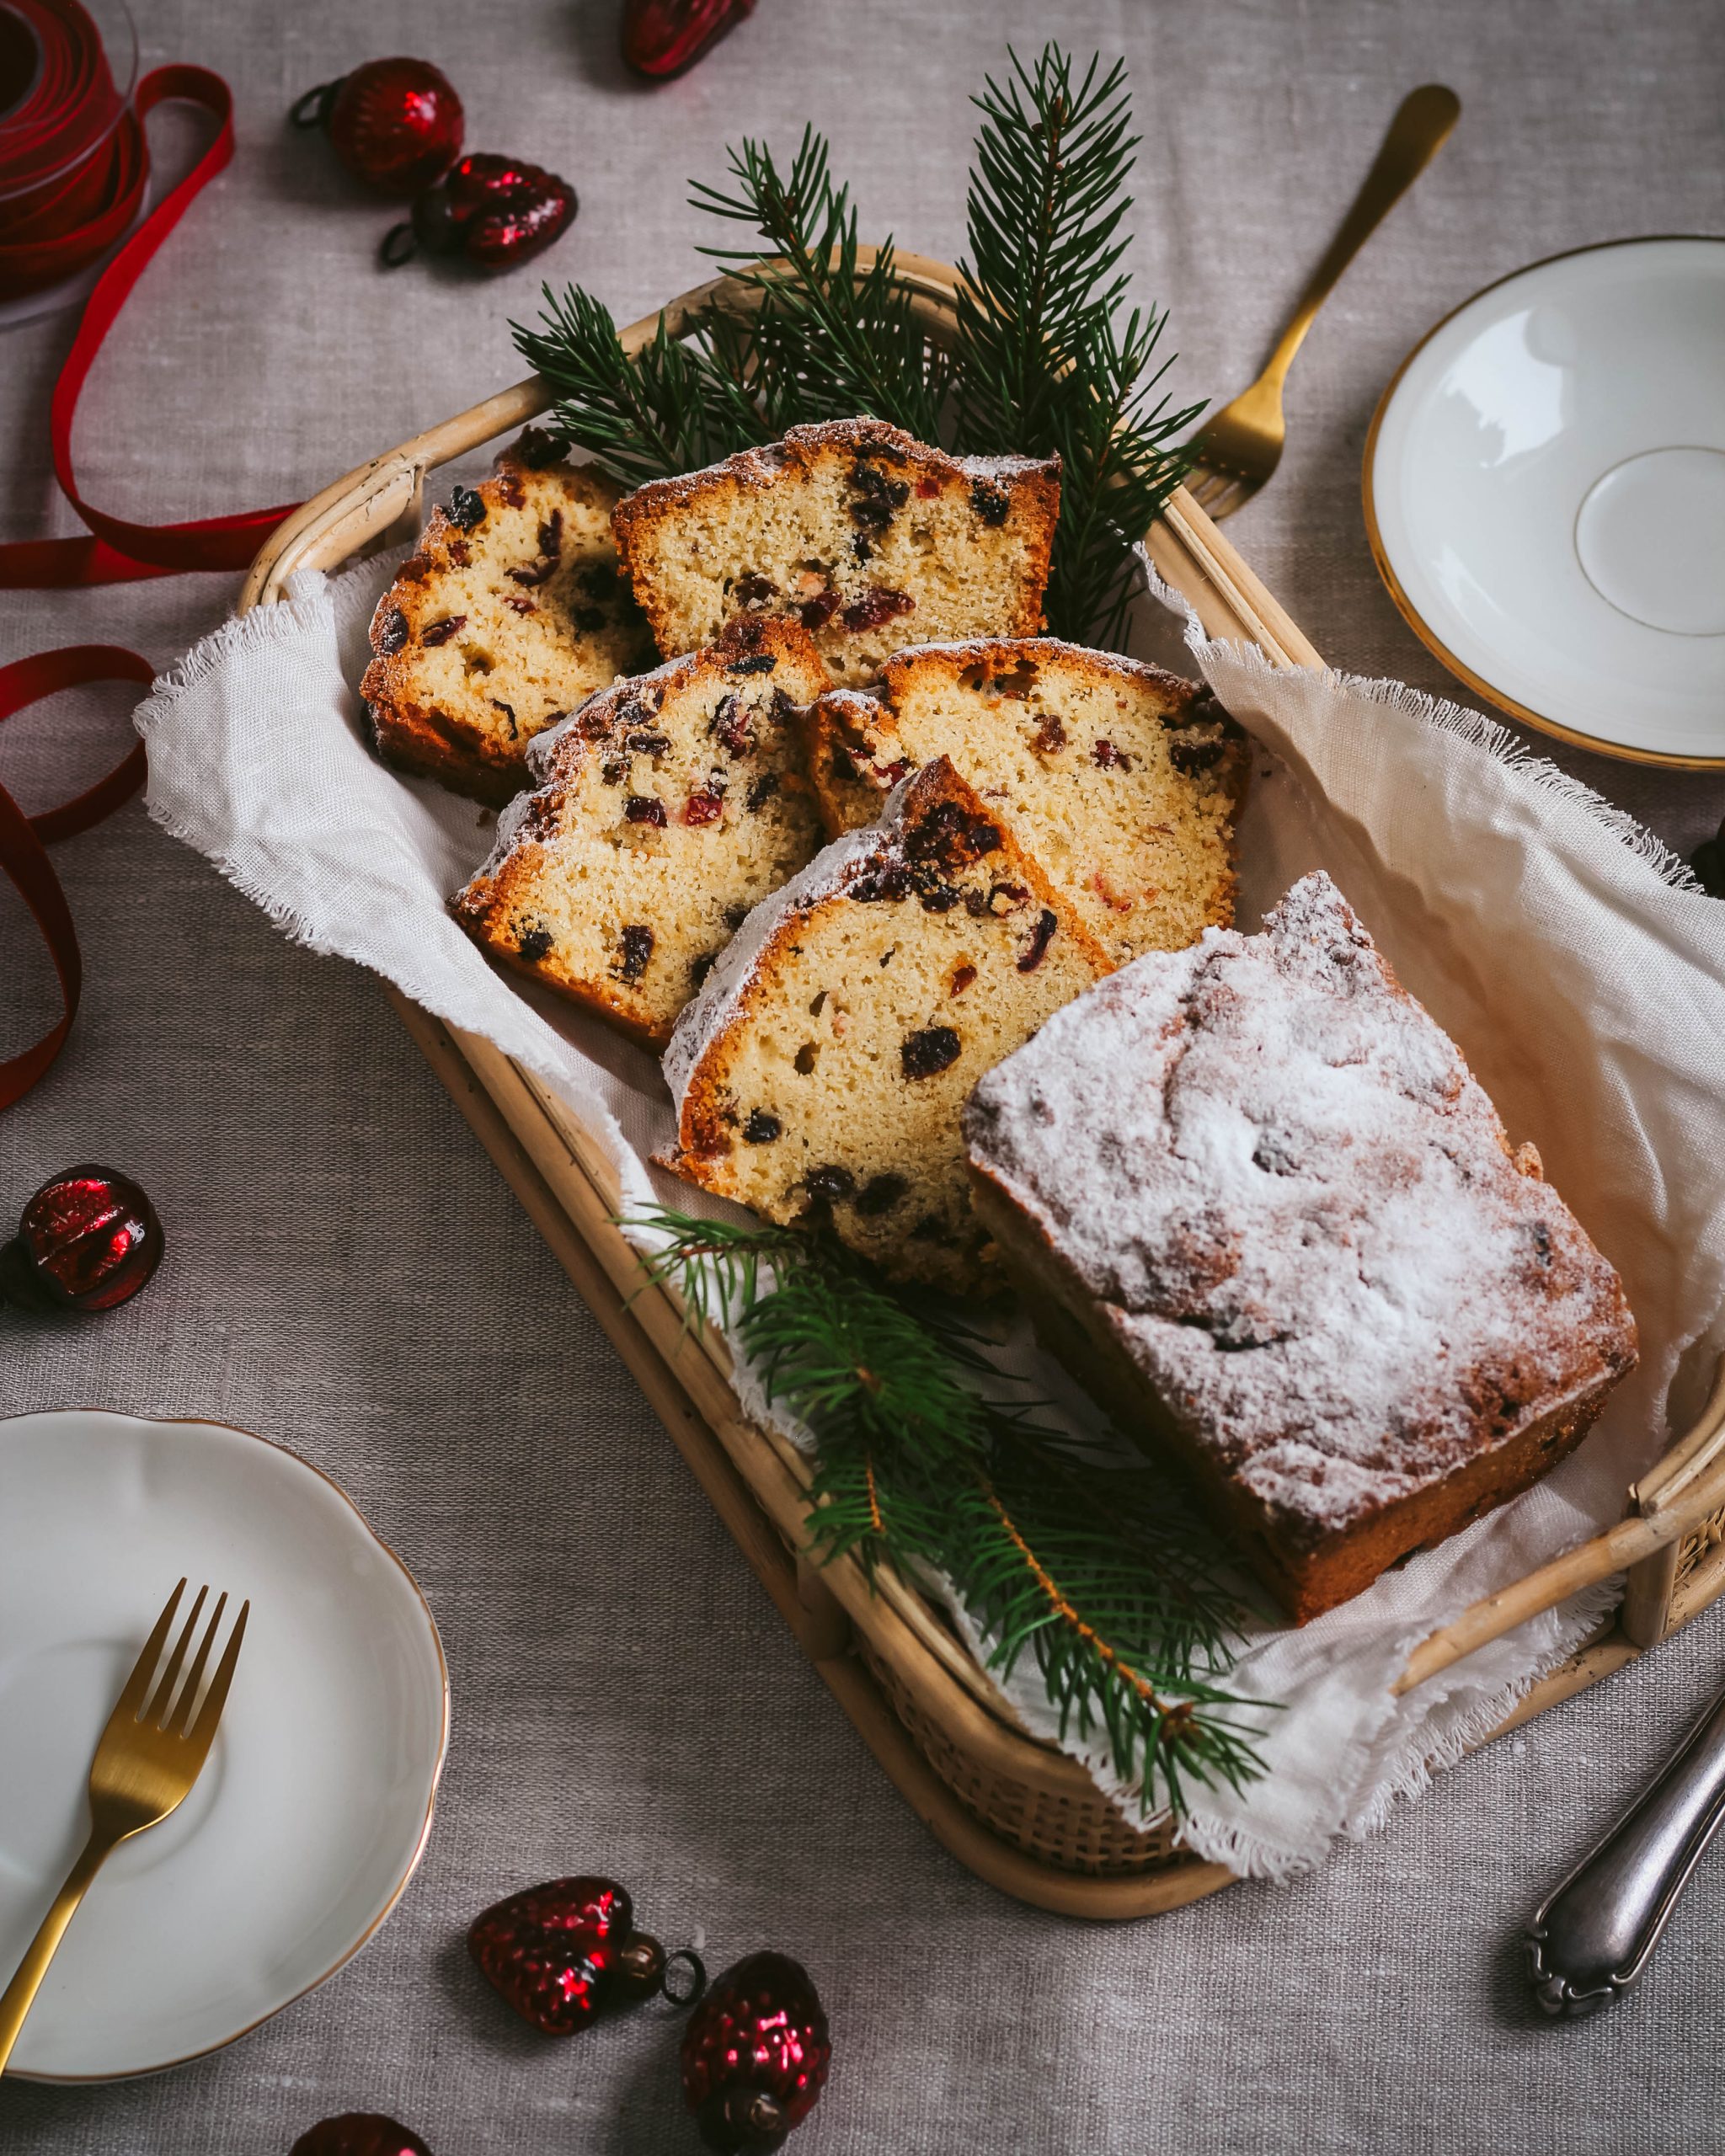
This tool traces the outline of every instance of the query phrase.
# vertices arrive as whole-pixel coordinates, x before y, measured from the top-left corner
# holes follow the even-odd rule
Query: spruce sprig
[[[686,339],[670,337],[665,318],[638,360],[624,353],[610,313],[588,293],[546,290],[540,327],[512,326],[518,347],[556,392],[553,425],[626,485],[687,470],[777,437],[795,424],[872,415],[960,451],[1061,456],[1065,476],[1045,609],[1053,632],[1078,641],[1120,642],[1134,585],[1133,547],[1159,515],[1185,468],[1172,441],[1203,408],[1172,408],[1162,386],[1169,360],[1157,358],[1167,317],[1154,307],[1128,309],[1124,227],[1135,147],[1123,62],[1076,72],[1070,56],[1051,42],[1032,67],[1012,54],[1012,72],[975,100],[983,117],[968,193],[968,248],[953,350],[933,336],[900,275],[889,236],[865,269],[851,189],[832,178],[827,141],[808,126],[787,170],[752,138],[729,150],[727,184],[693,183],[692,206],[750,232],[748,245],[713,244],[701,251],[727,266],[744,305],[708,307]]]
[[[773,423],[752,394],[740,364],[724,365],[708,344],[671,336],[662,314],[653,338],[633,360],[624,351],[611,313],[592,294],[573,286],[559,296],[546,286],[542,329],[512,325],[516,346],[558,392],[551,424],[563,440],[587,449],[601,467],[627,488],[670,473],[693,470],[773,436]],[[734,333],[727,349],[734,355]]]
[[[968,199],[968,249],[958,296],[956,445],[963,450],[1061,455],[1062,500],[1045,606],[1050,628],[1077,641],[1119,642],[1135,584],[1131,548],[1162,512],[1186,467],[1171,441],[1199,414],[1201,405],[1171,411],[1167,394],[1156,395],[1171,361],[1154,362],[1167,317],[1152,307],[1121,316],[1130,284],[1119,265],[1130,243],[1122,232],[1135,147],[1122,61],[1101,74],[1097,57],[1076,81],[1070,56],[1050,43],[1031,68],[1010,52],[1013,72],[974,100],[983,116]]]
[[[788,173],[782,174],[767,145],[748,138],[728,152],[733,192],[695,181],[691,205],[748,227],[755,237],[747,247],[705,245],[699,252],[726,265],[740,286],[759,302],[749,338],[761,407],[778,425],[865,415],[886,419],[925,440],[937,440],[949,379],[948,363],[927,335],[910,291],[900,282],[890,236],[862,270],[857,216],[847,187],[832,180],[826,140],[807,124]],[[772,268],[754,267],[764,248]]]
[[[724,1315],[749,1355],[769,1401],[785,1406],[814,1434],[817,1451],[809,1525],[811,1545],[825,1561],[852,1553],[870,1571],[884,1561],[915,1585],[943,1575],[989,1644],[987,1667],[1004,1678],[1030,1653],[1065,1733],[1101,1742],[1121,1778],[1140,1780],[1142,1810],[1183,1811],[1189,1783],[1242,1785],[1263,1772],[1250,1733],[1235,1717],[1249,1705],[1226,1684],[1242,1609],[1225,1585],[1232,1564],[1183,1495],[1153,1469],[1102,1469],[1080,1458],[991,1362],[985,1337],[963,1312],[927,1295],[911,1305],[837,1243],[782,1228],[715,1223],[660,1211],[636,1224],[660,1240],[643,1265],[703,1316]]]

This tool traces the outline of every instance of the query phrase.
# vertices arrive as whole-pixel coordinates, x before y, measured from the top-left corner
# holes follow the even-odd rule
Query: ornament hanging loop
[[[708,1976],[703,1959],[692,1946],[675,1951],[667,1957],[661,1978],[660,1989],[668,2004],[679,2010],[692,2006],[698,2001],[707,1988]],[[688,1982],[686,1989],[672,1984],[672,1972],[679,1963],[687,1964]]]
[[[404,221],[390,228],[379,246],[379,259],[383,267],[391,268],[401,266],[411,259],[418,251],[419,241],[411,221]]]
[[[314,128],[327,127],[332,109],[346,77],[343,77],[310,89],[301,96],[290,109],[289,123],[297,129],[308,131]]]

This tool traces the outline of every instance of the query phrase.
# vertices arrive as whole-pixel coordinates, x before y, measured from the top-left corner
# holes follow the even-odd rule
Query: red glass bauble
[[[725,2156],[767,2156],[814,2108],[828,2074],[831,2050],[829,2025],[814,1984],[801,1964],[777,1952],[761,1952],[746,1958],[718,1977],[690,2020],[681,2049],[684,2094],[707,2147]]]
[[[468,1951],[482,1972],[517,2013],[547,2036],[574,2034],[602,2015],[650,1998],[662,1988],[665,1956],[657,1940],[634,1929],[630,1896],[617,1882],[594,1875],[555,1880],[514,1895],[484,1911],[469,1928]]]
[[[323,125],[340,162],[354,176],[379,193],[407,200],[432,184],[461,155],[465,121],[459,97],[444,73],[430,63],[403,56],[368,61],[335,82],[309,93],[295,105],[291,116],[297,125]]]
[[[0,1299],[26,1308],[63,1310],[83,1313],[107,1310],[127,1300],[148,1282],[163,1255],[165,1236],[147,1194],[131,1179],[103,1166],[87,1164],[72,1168],[40,1187],[24,1207],[17,1236],[0,1251]]]
[[[652,79],[664,79],[687,70],[717,40],[752,12],[756,0],[624,0],[621,44],[624,61],[634,71]]]
[[[426,2144],[418,2135],[382,2114],[350,2113],[331,2117],[312,2127],[294,2143],[289,2156],[431,2156]]]
[[[382,259],[390,267],[407,260],[419,245],[435,253],[457,254],[483,270],[502,270],[529,260],[551,245],[574,219],[579,205],[574,190],[559,176],[523,161],[486,152],[463,157],[441,182],[415,198],[410,224],[394,227],[383,242]]]

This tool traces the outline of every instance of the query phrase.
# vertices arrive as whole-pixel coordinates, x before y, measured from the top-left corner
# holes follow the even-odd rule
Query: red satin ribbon
[[[110,174],[113,187],[131,191],[130,205],[113,198],[60,237],[67,260],[76,260],[93,224],[122,231],[134,215],[145,179],[142,122],[158,104],[174,99],[200,104],[216,120],[216,136],[191,170],[152,212],[106,269],[86,305],[80,327],[55,387],[51,406],[51,446],[56,479],[88,531],[79,537],[0,544],[0,589],[60,588],[126,581],[195,570],[233,571],[248,566],[262,539],[296,504],[165,526],[136,524],[95,510],[77,492],[70,449],[79,393],[109,330],[141,275],[197,194],[228,163],[233,151],[231,93],[222,78],[200,67],[170,65],[151,72],[140,83],[136,100],[137,152],[135,165],[116,156]],[[76,798],[32,819],[0,786],[0,867],[20,892],[41,930],[60,980],[64,1008],[60,1021],[25,1052],[0,1065],[0,1111],[20,1099],[49,1068],[69,1033],[81,989],[82,963],[72,915],[44,846],[89,827],[136,792],[146,776],[141,742],[103,780]],[[54,691],[103,679],[150,683],[153,670],[141,656],[114,646],[80,646],[48,652],[0,669],[0,721]]]

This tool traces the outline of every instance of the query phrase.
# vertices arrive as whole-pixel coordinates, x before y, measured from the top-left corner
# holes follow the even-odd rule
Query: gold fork
[[[1433,84],[1417,88],[1405,99],[1393,119],[1375,160],[1333,242],[1313,275],[1264,371],[1252,386],[1216,414],[1186,446],[1193,467],[1187,489],[1213,520],[1221,519],[1242,505],[1270,478],[1279,460],[1286,435],[1281,394],[1289,368],[1317,312],[1364,243],[1442,146],[1460,115],[1460,99],[1449,88]]]
[[[96,1748],[88,1783],[90,1837],[0,2001],[0,2072],[3,2070],[54,1954],[81,1900],[103,1863],[120,1843],[168,1817],[190,1792],[206,1762],[238,1657],[250,1603],[243,1604],[229,1641],[200,1706],[198,1694],[227,1598],[221,1594],[183,1686],[178,1682],[209,1590],[200,1587],[183,1630],[152,1692],[149,1687],[187,1582],[183,1577],[167,1603],[119,1699]]]

